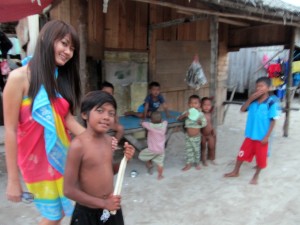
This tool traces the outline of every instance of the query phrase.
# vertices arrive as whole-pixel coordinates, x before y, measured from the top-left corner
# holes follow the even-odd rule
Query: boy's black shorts
[[[72,217],[70,225],[124,225],[123,215],[122,214],[122,210],[117,210],[117,211],[116,215],[110,215],[109,219],[105,222],[101,221],[100,219],[103,212],[103,209],[96,209],[87,207],[76,203],[76,204]]]

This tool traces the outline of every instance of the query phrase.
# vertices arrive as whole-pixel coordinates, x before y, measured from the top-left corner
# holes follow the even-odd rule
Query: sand
[[[291,111],[291,124],[288,138],[282,137],[282,131],[284,116],[277,122],[273,135],[271,155],[268,162],[268,167],[262,171],[258,185],[250,185],[249,182],[253,175],[255,162],[249,163],[244,163],[241,169],[240,177],[234,178],[224,178],[223,174],[232,170],[235,162],[235,157],[242,142],[246,118],[246,114],[238,112],[240,106],[231,105],[227,114],[224,124],[217,127],[217,165],[210,165],[198,171],[194,168],[185,172],[180,171],[184,164],[184,134],[180,132],[173,133],[168,143],[165,163],[164,180],[157,181],[157,173],[154,169],[153,175],[148,175],[145,165],[141,162],[136,157],[128,163],[122,191],[122,206],[126,225],[216,225],[300,225],[300,175],[299,170],[300,152],[300,111]],[[6,174],[1,161],[0,178],[0,187],[1,191],[0,204],[0,225],[30,225],[37,224],[39,217],[33,205],[27,205],[23,203],[16,204],[7,202],[5,197]],[[139,174],[133,178],[129,175],[132,170],[136,170]],[[300,107],[299,99],[295,99],[292,107]],[[69,218],[64,218],[62,225],[69,224]]]

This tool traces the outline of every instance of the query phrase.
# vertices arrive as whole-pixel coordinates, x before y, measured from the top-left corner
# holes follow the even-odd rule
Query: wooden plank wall
[[[102,1],[96,0],[88,0],[88,16],[87,20],[88,28],[88,50],[87,55],[97,60],[103,59],[105,49],[106,50],[125,51],[147,51],[148,47],[147,43],[148,31],[148,4],[140,4],[134,1],[112,0],[109,1],[108,10],[105,15],[102,11]],[[60,19],[73,25],[78,31],[78,18],[80,14],[79,7],[79,0],[72,0],[72,5],[70,0],[65,0],[50,12],[51,19]]]
[[[161,84],[162,93],[165,97],[170,108],[175,110],[182,111],[186,109],[188,104],[188,97],[193,94],[198,94],[200,97],[209,96],[209,85],[206,85],[197,90],[192,89],[187,86],[184,80],[186,72],[192,62],[195,52],[199,54],[200,62],[204,69],[208,82],[210,77],[210,24],[209,20],[202,20],[200,21],[175,25],[170,27],[151,31],[151,45],[149,56],[149,66],[150,76],[149,81],[156,80]],[[224,24],[219,24],[219,45],[218,68],[216,106],[218,109],[218,124],[222,124],[224,108],[222,103],[226,100],[227,93],[226,84],[228,64],[227,49],[228,37],[228,26]],[[182,18],[186,16],[178,13],[174,10],[168,8],[164,8],[150,5],[150,24],[156,24],[165,21],[170,21],[178,18]]]
[[[197,94],[201,97],[208,96],[208,84],[203,86],[198,90],[194,90],[189,87],[184,80],[186,75],[186,73],[194,58],[195,54],[198,54],[200,63],[203,69],[208,81],[210,77],[210,42],[180,41],[157,41],[156,60],[156,71],[152,79],[159,82],[161,85],[161,89],[167,100],[170,108],[174,110],[182,111],[187,108],[187,100],[190,94]]]
[[[147,45],[148,23],[148,4],[140,4],[134,1],[130,1],[110,0],[107,14],[105,16],[105,49],[120,51],[120,50],[143,51],[147,51]]]
[[[194,22],[171,26],[166,28],[153,30],[148,30],[148,24],[155,24],[189,16],[178,12],[174,9],[130,1],[118,0],[110,0],[107,14],[102,14],[102,1],[96,0],[88,0],[88,51],[87,56],[97,60],[104,60],[104,50],[120,52],[124,51],[131,52],[149,52],[149,81],[157,80],[161,83],[163,93],[169,102],[170,108],[181,111],[187,107],[187,99],[192,94],[199,94],[201,97],[209,95],[208,84],[197,91],[190,89],[183,80],[190,64],[192,63],[195,53],[202,57],[200,62],[203,66],[208,79],[210,71],[209,67],[210,59],[210,30],[209,19]],[[78,10],[79,0],[73,0],[71,5],[71,0],[64,0],[57,8],[51,11],[51,18],[56,19],[61,19],[71,23],[77,30],[79,10]],[[219,45],[220,50],[219,65],[218,69],[220,73],[217,81],[225,79],[226,69],[226,39],[223,45]],[[223,88],[217,91],[224,94],[224,88],[219,83],[217,86]],[[195,1],[186,1],[186,4],[196,4]],[[217,101],[217,104],[221,104],[223,97]],[[218,36],[223,39],[223,33]]]

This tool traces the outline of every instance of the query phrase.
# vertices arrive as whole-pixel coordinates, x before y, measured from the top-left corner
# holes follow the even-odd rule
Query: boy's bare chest
[[[107,144],[103,143],[103,144],[96,145],[92,146],[92,145],[87,149],[85,150],[84,155],[82,162],[82,167],[88,168],[90,169],[93,167],[101,167],[107,164],[111,165],[112,163],[112,158],[113,156],[111,146],[110,146]]]
[[[111,148],[102,148],[102,149],[98,146],[85,152],[85,154],[81,163],[80,178],[81,188],[87,193],[94,196],[101,197],[110,194],[113,190],[113,171],[112,162],[113,154]]]

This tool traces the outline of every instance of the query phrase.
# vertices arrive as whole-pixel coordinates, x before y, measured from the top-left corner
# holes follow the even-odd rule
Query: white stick
[[[122,185],[124,177],[126,167],[127,163],[127,157],[126,159],[125,155],[121,161],[119,168],[117,179],[114,190],[114,195],[120,195],[121,193]],[[116,210],[112,211],[109,212],[113,215],[117,214],[116,213]]]

